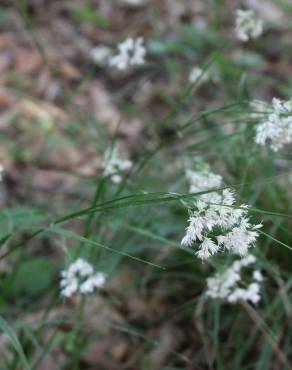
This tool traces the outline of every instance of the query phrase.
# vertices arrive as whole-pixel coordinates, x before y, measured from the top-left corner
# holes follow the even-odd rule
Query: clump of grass
[[[74,176],[74,195],[55,202],[56,194],[38,199],[13,200],[0,214],[2,222],[0,259],[4,266],[1,293],[2,316],[0,326],[5,335],[1,361],[5,369],[40,369],[46,358],[54,358],[56,351],[61,359],[56,368],[84,369],[86,352],[91,345],[102,342],[106,336],[120,335],[130,348],[117,361],[121,367],[153,369],[153,350],[161,345],[160,329],[168,325],[179,334],[176,343],[171,342],[160,368],[263,369],[291,368],[291,282],[289,261],[291,254],[290,154],[281,144],[276,153],[267,146],[259,146],[254,139],[259,122],[250,105],[255,85],[253,64],[239,64],[230,57],[235,47],[229,39],[224,48],[225,36],[211,26],[204,38],[198,30],[192,35],[190,26],[184,25],[179,32],[178,40],[152,40],[140,54],[139,63],[128,63],[136,49],[133,43],[124,50],[120,42],[119,57],[126,72],[115,71],[110,78],[114,79],[117,73],[125,73],[124,80],[129,79],[129,88],[118,89],[113,94],[124,115],[139,117],[143,122],[143,146],[128,142],[128,156],[117,149],[121,143],[119,133],[126,120],[122,116],[114,135],[109,137],[99,122],[78,110],[74,130],[81,142],[94,147],[101,164],[94,176],[83,176],[74,169],[73,174],[64,172],[63,177]],[[156,119],[154,111],[134,103],[142,79],[154,83],[158,77],[170,88],[158,92],[159,100],[166,109],[161,119]],[[250,265],[234,261],[231,251],[236,249],[253,254],[251,263],[256,265],[252,281],[240,281],[239,270]],[[108,28],[92,7],[75,7],[74,16],[81,20]],[[200,223],[205,223],[198,232],[198,219],[190,241],[183,247],[180,242],[184,235],[188,208],[192,217],[200,217]],[[279,95],[288,88],[284,82],[262,78],[262,84],[273,88]],[[230,284],[224,297],[219,295],[231,270],[235,289],[231,300]],[[20,9],[29,26],[36,46],[41,46],[33,26],[21,4]],[[291,108],[277,114],[291,130]],[[204,263],[196,256],[206,239],[209,243]],[[102,319],[92,319],[93,311],[101,316],[106,311],[112,312],[106,325]],[[211,170],[220,174],[220,181],[205,184]],[[56,134],[51,129],[44,141],[50,148]],[[193,56],[200,71],[189,82],[189,75],[194,69]],[[74,93],[63,89],[69,107],[73,100]],[[214,37],[220,40],[223,49],[214,52]],[[109,62],[105,69],[109,73],[118,64]],[[194,175],[190,190],[186,170]],[[138,296],[146,310],[132,303]],[[253,218],[262,228],[251,226],[248,216]],[[195,40],[200,37],[200,49],[195,51]],[[230,188],[237,192],[238,204],[234,200]],[[132,83],[130,75],[136,72],[138,77]],[[72,132],[64,131],[61,135],[72,137]],[[202,171],[202,161],[210,166]],[[255,282],[257,291],[250,291]],[[248,46],[240,52],[249,53]],[[8,180],[4,170],[4,185]],[[39,169],[36,162],[32,170]]]

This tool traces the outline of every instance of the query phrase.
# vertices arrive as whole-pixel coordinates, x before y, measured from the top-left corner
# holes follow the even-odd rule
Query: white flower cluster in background
[[[252,114],[252,118],[259,118],[261,122],[257,125],[256,130],[255,142],[260,145],[264,145],[269,142],[271,149],[276,152],[281,149],[286,145],[292,143],[292,99],[288,101],[284,101],[274,98],[271,106],[264,102],[259,101],[255,101],[252,103],[252,107],[256,112]]]
[[[262,20],[258,18],[254,12],[255,11],[249,10],[237,10],[236,15],[236,35],[239,40],[245,42],[249,40],[249,39],[253,39],[257,38],[262,34],[263,30],[263,24]]]
[[[255,304],[259,302],[261,298],[260,294],[261,286],[263,279],[262,272],[256,269],[252,271],[252,275],[248,284],[244,280],[242,276],[242,270],[256,263],[256,257],[250,254],[240,260],[235,261],[228,269],[221,273],[218,273],[213,277],[207,279],[207,288],[206,295],[209,297],[216,299],[216,298],[223,299],[232,304],[236,303],[239,301],[249,301]]]
[[[0,183],[3,179],[4,167],[1,163],[0,166]]]
[[[123,177],[119,174],[122,172],[128,171],[132,166],[133,164],[131,160],[121,158],[121,156],[117,148],[115,147],[107,150],[104,157],[102,164],[102,166],[104,170],[104,175],[107,176],[111,176],[111,179],[113,183],[120,183]]]
[[[222,180],[221,176],[213,174],[207,170],[199,171],[195,171],[187,170],[186,176],[190,182],[190,193],[194,193],[206,191],[213,189],[215,190],[201,195],[198,195],[193,207],[189,211],[189,224],[186,229],[186,233],[181,242],[182,246],[192,246],[196,241],[198,244],[197,256],[203,260],[208,258],[220,250],[226,250],[244,257],[248,252],[249,248],[253,246],[258,236],[258,229],[263,226],[261,224],[255,225],[251,224],[248,215],[248,206],[242,205],[239,207],[235,207],[235,195],[230,189],[216,190],[216,188],[222,187]]]
[[[196,66],[192,68],[189,75],[189,81],[190,83],[194,83],[198,81],[198,85],[200,85],[210,80],[210,76],[208,72],[209,71],[205,71],[199,67],[196,67]]]
[[[68,298],[77,293],[84,294],[88,294],[93,292],[97,288],[101,288],[104,284],[106,279],[106,275],[101,272],[95,272],[91,264],[84,260],[79,258],[68,267],[68,269],[61,272],[61,293],[64,297]]]
[[[132,66],[143,65],[145,62],[146,49],[144,45],[144,39],[141,37],[135,39],[131,38],[128,38],[123,42],[118,45],[118,49],[119,53],[113,56],[109,59],[109,65],[116,68],[120,70],[125,70]]]
[[[113,53],[110,47],[103,45],[99,45],[101,46],[97,46],[91,49],[90,54],[90,56],[92,60],[96,65],[101,66],[105,66],[108,64],[109,60]]]
[[[140,6],[145,4],[147,0],[120,0],[120,2],[125,4],[131,6],[135,7]]]

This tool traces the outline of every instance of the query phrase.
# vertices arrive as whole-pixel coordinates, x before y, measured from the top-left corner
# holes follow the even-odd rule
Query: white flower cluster
[[[258,18],[254,12],[255,11],[249,10],[237,10],[236,15],[236,35],[239,40],[245,42],[251,39],[249,38],[254,39],[258,37],[262,34],[263,30],[263,24],[262,20]]]
[[[282,101],[278,99],[274,98],[270,107],[266,102],[256,101],[252,102],[252,106],[257,113],[253,113],[253,118],[261,118],[261,123],[256,127],[256,131],[255,142],[261,145],[265,145],[267,141],[269,141],[271,149],[276,152],[281,149],[286,145],[292,143],[292,99],[288,101]]]
[[[90,54],[90,56],[92,60],[96,65],[100,66],[104,66],[108,64],[109,59],[112,55],[112,51],[110,47],[103,45],[99,45],[101,46],[97,46],[91,49]]]
[[[197,82],[198,80],[198,85],[200,85],[205,82],[207,82],[210,80],[210,76],[208,72],[209,71],[204,71],[204,70],[196,66],[192,68],[189,75],[189,82],[192,83]]]
[[[143,65],[145,62],[146,49],[144,45],[144,39],[140,37],[135,39],[131,38],[127,38],[124,42],[120,43],[118,46],[119,53],[111,57],[109,61],[109,65],[114,67],[120,70],[126,70],[128,67],[138,65]]]
[[[238,208],[234,207],[235,199],[234,193],[229,189],[217,190],[215,189],[223,185],[221,176],[213,174],[208,171],[195,171],[187,170],[187,177],[190,182],[190,193],[206,191],[212,189],[216,190],[198,196],[193,209],[189,210],[190,216],[188,222],[190,223],[186,229],[186,233],[181,242],[182,246],[190,246],[195,242],[199,242],[199,248],[196,253],[198,257],[204,260],[208,258],[222,249],[232,252],[241,256],[246,255],[250,247],[253,246],[258,236],[257,230],[263,225],[260,224],[256,225],[252,225],[249,220],[248,213],[248,206],[242,205]],[[217,229],[216,236],[210,236],[211,232],[215,233]],[[220,235],[217,234],[220,229]]]
[[[104,158],[102,162],[102,166],[104,170],[104,175],[107,176],[111,176],[111,179],[113,183],[120,183],[122,179],[120,172],[123,172],[129,170],[132,166],[133,165],[132,161],[126,159],[122,159],[118,150],[115,146],[114,148],[110,149],[107,150],[105,154]]]
[[[1,163],[0,165],[0,181],[4,180],[3,179],[4,167]]]
[[[120,2],[127,4],[127,5],[136,7],[137,6],[143,5],[147,0],[120,0]]]
[[[207,289],[206,294],[208,297],[215,298],[224,299],[233,304],[241,300],[245,301],[249,301],[255,304],[259,302],[261,298],[260,293],[260,284],[263,280],[262,272],[258,270],[254,270],[249,284],[245,284],[241,275],[242,269],[256,263],[256,258],[252,255],[247,255],[246,257],[236,261],[226,270],[224,272],[215,274],[215,276],[207,279]]]
[[[104,284],[106,279],[106,275],[101,272],[95,272],[91,264],[80,258],[79,258],[69,266],[67,270],[62,271],[61,274],[62,279],[60,284],[62,289],[61,293],[64,297],[68,298],[77,293],[84,294],[88,294],[93,292],[97,288],[101,288]]]

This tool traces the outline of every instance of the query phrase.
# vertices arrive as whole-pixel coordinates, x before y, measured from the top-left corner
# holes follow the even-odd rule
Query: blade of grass
[[[19,357],[19,359],[21,363],[25,370],[31,370],[31,368],[26,358],[25,354],[21,345],[16,335],[13,330],[5,320],[0,315],[0,328],[9,338],[13,346]]]
[[[165,268],[164,267],[148,261],[142,259],[121,251],[115,249],[89,239],[79,235],[71,231],[55,226],[52,226],[48,228],[47,227],[46,231],[60,235],[64,236],[67,238],[69,238],[77,240],[81,242],[91,244],[109,251],[115,253],[116,253],[134,260],[160,269],[165,270]]]

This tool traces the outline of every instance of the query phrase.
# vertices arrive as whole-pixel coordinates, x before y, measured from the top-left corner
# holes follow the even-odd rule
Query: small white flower
[[[240,224],[232,229],[232,230],[223,236],[219,236],[218,239],[219,244],[224,246],[226,249],[242,256],[246,255],[249,249],[255,242],[258,236],[257,232],[250,229],[250,225],[246,221],[246,219],[242,219]]]
[[[245,267],[255,263],[256,262],[256,258],[255,256],[250,254],[251,255],[248,255],[243,258],[239,261],[240,265]]]
[[[215,276],[207,279],[207,287],[206,296],[213,298],[225,299],[229,303],[233,304],[239,301],[249,301],[256,304],[261,300],[260,292],[260,284],[263,280],[261,272],[258,270],[254,270],[252,274],[252,281],[246,285],[242,276],[242,270],[247,267],[256,263],[256,258],[252,255],[248,255],[240,260],[234,261],[230,267],[223,272],[215,274]]]
[[[62,276],[63,280],[61,282],[61,286],[62,290],[61,293],[64,297],[68,298],[77,293],[78,289],[78,281],[75,277],[71,276],[70,278],[65,276]]]
[[[102,45],[100,46],[98,46],[91,49],[90,54],[91,58],[95,64],[100,65],[98,66],[103,66],[107,65],[109,59],[112,55],[112,49],[106,46]]]
[[[214,243],[211,239],[206,237],[203,241],[200,246],[200,250],[197,253],[198,257],[202,259],[205,259],[216,253],[219,249],[220,247],[219,245]]]
[[[198,67],[193,67],[189,75],[189,82],[192,83],[198,82],[198,86],[199,86],[205,82],[209,81],[210,80],[210,76],[208,72],[208,71],[202,69]]]
[[[144,45],[144,39],[140,37],[135,39],[131,38],[126,39],[126,40],[118,45],[119,54],[115,55],[109,59],[109,65],[115,67],[120,70],[125,70],[131,66],[143,65],[145,62],[146,49]]]
[[[130,6],[140,6],[144,4],[147,0],[120,0],[121,2],[126,4]]]
[[[236,303],[241,300],[242,301],[249,301],[255,304],[259,302],[261,298],[260,293],[260,286],[259,284],[255,282],[248,285],[247,288],[237,288],[227,297],[227,301],[230,303]]]
[[[102,166],[104,170],[104,176],[111,176],[111,179],[113,183],[120,183],[122,179],[121,174],[119,173],[128,171],[132,166],[133,164],[130,160],[124,159],[122,159],[118,150],[115,146],[114,148],[110,149],[107,150],[105,154],[104,159],[102,162]]]
[[[61,272],[61,280],[60,285],[62,289],[61,293],[64,297],[68,298],[77,293],[84,294],[92,293],[96,288],[101,288],[104,284],[106,279],[106,275],[104,273],[100,272],[95,273],[92,265],[83,259],[79,258],[68,267],[68,269]]]
[[[218,298],[223,299],[227,298],[231,291],[231,290],[241,278],[239,272],[234,269],[231,268],[226,270],[226,271],[222,273],[218,273],[213,277],[207,279],[207,288],[206,295],[212,298]]]
[[[3,179],[4,167],[1,163],[0,166],[0,183]]]
[[[263,280],[263,277],[261,272],[259,270],[255,270],[253,273],[253,277],[255,281],[260,282],[264,281]]]
[[[106,277],[104,273],[99,272],[91,276],[80,285],[80,293],[85,294],[91,293],[97,288],[99,288],[103,286],[106,280]]]
[[[222,177],[219,175],[214,174],[207,170],[203,171],[193,171],[187,168],[186,172],[186,176],[188,180],[190,183],[190,191],[191,193],[196,192],[205,191],[209,189],[214,189],[219,188],[222,184]]]
[[[258,37],[262,34],[263,30],[263,24],[262,20],[258,18],[254,12],[255,11],[249,10],[237,10],[236,15],[236,35],[239,40],[245,42],[249,40],[250,39],[254,39]]]
[[[269,105],[263,102],[261,104],[263,108],[264,105],[268,106],[268,114],[263,114],[265,115],[255,117],[255,114],[253,114],[253,118],[258,118],[262,121],[256,126],[256,132],[255,141],[257,144],[264,145],[269,142],[271,149],[276,152],[281,149],[286,145],[292,143],[292,99],[288,101],[282,101],[278,99],[274,98],[272,101],[272,105]],[[255,103],[253,103],[252,107],[255,107]],[[260,106],[260,103],[257,102],[257,105]]]

